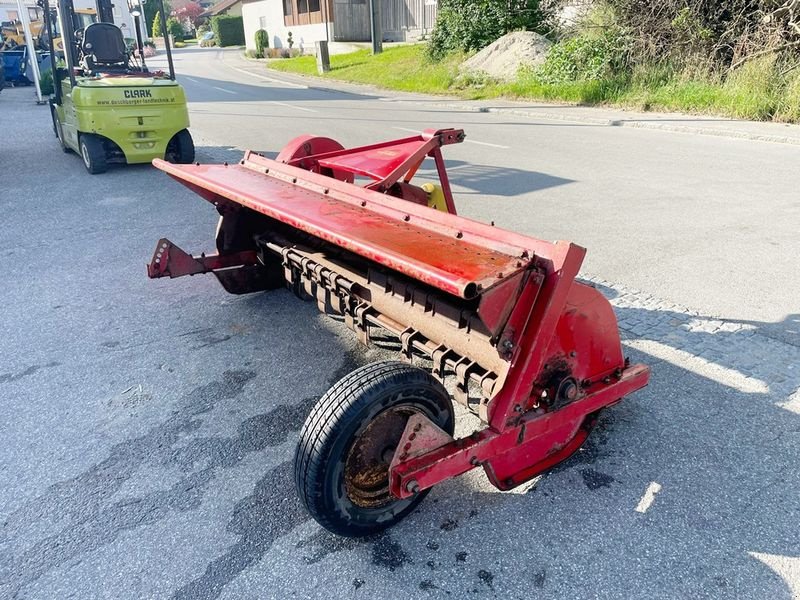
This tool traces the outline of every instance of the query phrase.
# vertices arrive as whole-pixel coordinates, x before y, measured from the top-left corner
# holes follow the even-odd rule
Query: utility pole
[[[372,48],[372,55],[379,54],[382,52],[382,33],[380,7],[380,0],[369,0]]]

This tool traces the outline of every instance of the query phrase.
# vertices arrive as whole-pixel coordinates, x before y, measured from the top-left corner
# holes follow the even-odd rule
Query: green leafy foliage
[[[627,44],[625,37],[613,31],[607,31],[598,36],[583,34],[560,41],[552,46],[544,63],[534,71],[535,77],[543,83],[556,83],[597,80],[614,75],[622,70],[626,66]]]
[[[160,12],[156,12],[152,22],[151,36],[155,38],[159,38],[163,37],[162,27],[161,20],[161,16]]]
[[[454,52],[469,52],[479,50],[509,32],[517,30],[529,30],[540,31],[545,27],[546,13],[540,6],[539,0],[440,0],[435,27],[428,42],[427,53],[431,59],[440,60]]]
[[[264,58],[265,54],[265,50],[269,49],[269,40],[268,31],[260,29],[255,32],[255,47],[256,45],[255,56],[257,58]]]
[[[158,2],[151,0],[152,1],[142,2],[144,17],[147,31],[148,29],[154,37],[162,37],[161,29],[161,17],[159,16],[158,27],[154,27],[156,15],[159,15],[160,15]],[[163,0],[164,9],[168,15],[171,9],[169,0]]]
[[[50,95],[54,93],[54,83],[52,70],[48,70],[41,73],[40,80],[40,88],[42,95]]]
[[[215,35],[215,40],[220,47],[240,45],[244,45],[245,42],[243,24],[243,20],[241,16],[225,15],[212,16],[211,23],[212,29]]]
[[[167,18],[167,30],[169,34],[173,36],[175,42],[182,41],[184,33],[183,27],[179,20],[173,17]]]

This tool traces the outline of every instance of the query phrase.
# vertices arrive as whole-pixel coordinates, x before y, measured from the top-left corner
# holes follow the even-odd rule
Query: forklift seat
[[[121,30],[113,24],[101,22],[91,24],[85,28],[81,45],[81,49],[83,54],[82,65],[85,70],[92,73],[99,71],[127,71],[129,67],[127,48]]]

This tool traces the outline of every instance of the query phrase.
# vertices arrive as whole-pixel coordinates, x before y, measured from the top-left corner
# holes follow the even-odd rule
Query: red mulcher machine
[[[315,298],[321,311],[339,315],[365,344],[378,335],[394,337],[400,360],[367,364],[341,379],[319,400],[302,428],[294,462],[298,493],[313,517],[326,529],[345,536],[365,536],[389,527],[411,512],[433,485],[480,466],[497,489],[509,490],[565,460],[583,444],[602,410],[648,383],[649,368],[631,364],[623,355],[616,319],[610,304],[594,287],[575,281],[586,250],[570,242],[546,242],[457,216],[440,148],[464,141],[464,131],[448,129],[349,150],[329,138],[303,136],[290,142],[274,161],[249,151],[237,165],[178,165],[156,159],[152,163],[209,201],[221,215],[216,236],[217,254],[194,257],[162,238],[147,271],[151,278],[213,273],[228,292],[237,294],[277,289],[287,284],[299,297]],[[482,420],[482,428],[454,440],[454,399]],[[413,185],[411,179],[428,156],[435,164],[441,185]],[[452,381],[452,398],[443,383]]]

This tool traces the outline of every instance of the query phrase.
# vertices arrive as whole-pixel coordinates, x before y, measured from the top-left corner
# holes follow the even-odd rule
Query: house
[[[290,31],[294,42],[294,46],[306,50],[313,48],[315,42],[323,40],[342,42],[362,42],[371,40],[370,25],[369,0],[241,0],[241,4],[246,44],[249,49],[255,49],[255,32],[261,28],[268,32],[271,46],[275,48],[288,47],[287,38]],[[383,41],[412,41],[428,33],[434,26],[437,10],[437,0],[380,0]]]
[[[222,0],[206,9],[202,16],[209,17],[221,15],[242,16],[242,0]]]

